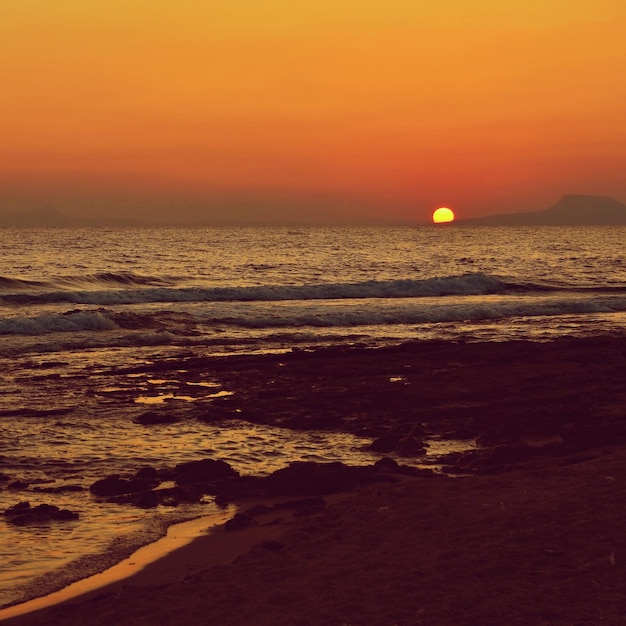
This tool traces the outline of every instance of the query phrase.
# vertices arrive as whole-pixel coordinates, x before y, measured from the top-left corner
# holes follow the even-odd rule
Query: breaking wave
[[[613,313],[626,312],[626,295],[586,295],[574,293],[569,295],[548,295],[536,298],[520,295],[496,295],[489,297],[459,297],[423,299],[405,298],[270,302],[218,302],[203,304],[183,304],[173,309],[138,313],[101,308],[94,310],[74,310],[62,313],[50,313],[28,317],[15,317],[0,320],[0,335],[44,335],[50,333],[70,333],[120,330],[142,332],[167,332],[182,338],[221,332],[224,328],[261,329],[292,329],[306,327],[329,328],[368,326],[414,325],[435,323],[490,320],[545,316]]]
[[[287,312],[281,310],[280,315],[273,311],[242,311],[237,315],[209,320],[213,326],[221,324],[249,328],[263,328],[338,327],[412,325],[452,322],[478,321],[531,317],[611,313],[626,312],[626,297],[610,297],[592,298],[562,298],[539,301],[518,300],[478,301],[465,302],[457,298],[454,303],[436,302],[425,305],[405,300],[384,307],[368,306],[325,307],[321,308],[309,307]]]
[[[0,320],[0,335],[18,334],[25,335],[42,335],[47,333],[109,330],[117,329],[118,326],[105,311],[74,311],[60,314],[53,314],[31,317],[17,317]]]
[[[543,285],[525,285],[508,282],[500,278],[480,273],[469,273],[463,275],[431,278],[421,280],[407,279],[345,283],[332,283],[297,285],[270,285],[227,287],[183,287],[153,286],[157,284],[163,285],[167,279],[161,279],[120,274],[102,274],[94,279],[83,279],[83,286],[85,281],[93,280],[96,287],[108,281],[119,289],[75,289],[49,290],[33,292],[34,284],[28,283],[28,288],[17,292],[0,295],[0,302],[7,304],[24,304],[65,303],[99,305],[177,302],[279,301],[298,300],[387,298],[409,298],[496,294],[514,291],[546,291],[558,289],[558,287]]]

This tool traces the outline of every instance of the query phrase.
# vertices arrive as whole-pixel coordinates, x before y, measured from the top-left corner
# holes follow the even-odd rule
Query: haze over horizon
[[[0,71],[4,77],[0,108],[0,212],[22,212],[51,206],[72,217],[167,221],[334,222],[425,222],[437,205],[452,206],[459,219],[543,209],[567,194],[595,194],[626,200],[626,122],[626,83],[617,79],[626,63],[626,5],[618,0],[542,1],[509,2],[445,0],[435,6],[407,0],[391,0],[383,6],[363,6],[353,0],[323,1],[300,7],[282,0],[233,0],[226,4],[182,0],[175,6],[137,0],[114,0],[101,6],[74,0],[4,0],[0,25]]]

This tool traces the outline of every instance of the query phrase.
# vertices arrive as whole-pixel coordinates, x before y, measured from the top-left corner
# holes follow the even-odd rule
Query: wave
[[[43,335],[48,333],[89,331],[112,330],[119,327],[107,313],[102,311],[72,311],[67,313],[57,314],[51,314],[33,317],[17,317],[0,320],[0,335]]]
[[[9,290],[32,289],[40,288],[49,285],[45,282],[25,279],[13,278],[4,276],[0,276],[0,290]]]
[[[477,297],[423,300],[407,298],[380,300],[273,302],[241,302],[217,303],[200,307],[184,305],[177,310],[132,312],[105,309],[68,311],[64,313],[0,319],[0,335],[43,335],[51,333],[76,333],[82,331],[124,331],[168,333],[180,337],[195,337],[235,329],[257,329],[333,328],[363,326],[415,325],[433,323],[492,320],[543,316],[586,315],[626,312],[626,295],[588,295],[574,294],[567,296],[550,294],[546,296],[503,295],[486,298]]]
[[[479,273],[470,273],[458,276],[438,277],[420,280],[408,279],[346,283],[332,283],[293,285],[269,285],[226,287],[153,287],[147,286],[166,279],[128,276],[125,289],[43,291],[27,293],[23,292],[0,295],[0,304],[31,304],[64,303],[106,306],[112,305],[189,302],[265,302],[287,301],[408,298],[486,295],[520,293],[557,292],[587,292],[626,293],[626,286],[575,286],[517,282]],[[97,285],[108,280],[117,286],[123,285],[124,275],[98,275]],[[142,288],[132,288],[143,284]]]
[[[95,274],[79,276],[60,276],[52,277],[46,280],[36,280],[4,276],[0,276],[0,292],[27,291],[46,289],[48,290],[55,289],[63,291],[70,291],[87,287],[123,288],[125,287],[167,285],[176,279],[135,274],[131,272],[101,272]],[[44,297],[46,294],[37,294]]]
[[[79,279],[94,284],[101,284],[117,286],[120,285],[125,286],[148,285],[160,285],[169,283],[168,279],[160,277],[148,276],[141,275],[130,272],[117,273],[111,272],[101,272],[85,278]],[[71,280],[77,280],[75,278]]]
[[[277,315],[275,311],[252,312],[220,318],[212,318],[209,323],[214,326],[219,324],[249,328],[291,328],[312,327],[323,328],[369,326],[414,325],[453,322],[473,322],[547,316],[584,315],[626,312],[626,296],[618,297],[607,296],[596,298],[561,298],[545,300],[506,299],[464,302],[458,299],[453,303],[437,302],[426,305],[414,304],[408,301],[386,307],[365,306],[321,308],[307,307]]]
[[[271,285],[224,287],[148,287],[154,282],[165,280],[131,275],[98,275],[97,284],[107,280],[118,286],[125,285],[126,289],[88,290],[80,289],[47,291],[35,293],[15,293],[0,295],[0,302],[7,304],[24,304],[65,303],[96,305],[130,304],[176,302],[224,302],[279,301],[298,300],[388,298],[407,298],[497,294],[515,291],[547,291],[559,288],[545,285],[526,285],[510,282],[498,277],[477,273],[470,273],[457,276],[437,277],[419,280],[405,279],[378,281],[374,280],[351,283],[333,283],[294,285]],[[132,289],[138,285],[143,285],[142,289]]]

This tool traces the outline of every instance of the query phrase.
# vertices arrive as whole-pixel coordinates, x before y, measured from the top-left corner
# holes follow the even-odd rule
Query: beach
[[[194,363],[235,392],[221,407],[222,418],[230,411],[249,420],[302,428],[334,428],[354,433],[366,431],[397,460],[379,463],[373,480],[364,480],[338,495],[325,484],[303,483],[301,492],[267,500],[265,509],[255,508],[236,530],[219,529],[158,560],[134,576],[55,606],[5,621],[9,624],[364,624],[620,624],[626,619],[626,604],[622,592],[626,570],[626,541],[623,532],[626,455],[625,388],[626,339],[618,334],[540,343],[520,341],[482,343],[418,342],[381,349],[350,348],[219,358]],[[403,460],[421,440],[479,441],[479,447],[451,453],[441,462],[443,473],[404,469]],[[308,497],[306,506],[276,509],[273,504]],[[244,495],[237,505],[245,512],[248,501]]]

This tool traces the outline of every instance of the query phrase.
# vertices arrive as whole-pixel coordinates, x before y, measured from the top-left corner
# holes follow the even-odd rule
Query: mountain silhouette
[[[458,220],[454,223],[466,225],[505,225],[509,226],[522,225],[626,225],[626,205],[610,197],[591,195],[565,195],[553,206],[547,209],[539,211],[492,215],[480,218]]]

